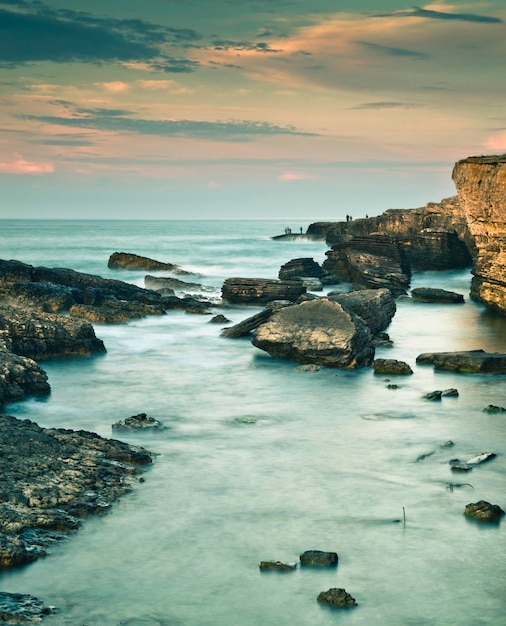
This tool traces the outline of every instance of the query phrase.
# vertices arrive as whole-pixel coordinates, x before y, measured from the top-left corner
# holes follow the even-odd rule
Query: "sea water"
[[[104,355],[43,363],[53,390],[49,396],[11,404],[3,410],[46,427],[84,428],[111,438],[113,422],[144,411],[167,426],[161,433],[121,435],[127,441],[156,453],[154,464],[105,517],[86,520],[80,530],[37,562],[0,575],[1,590],[32,594],[60,611],[44,621],[55,626],[330,626],[475,626],[503,624],[506,618],[505,525],[480,525],[463,517],[465,505],[483,499],[506,508],[506,416],[482,412],[489,403],[506,407],[506,376],[444,373],[415,363],[417,354],[430,351],[476,349],[506,351],[506,319],[469,300],[470,272],[464,271],[416,273],[411,286],[435,286],[461,292],[467,301],[460,305],[422,304],[401,296],[389,331],[394,347],[377,349],[376,356],[406,360],[414,370],[413,376],[390,378],[396,389],[370,369],[301,371],[297,363],[275,359],[252,346],[248,338],[226,339],[209,317],[175,311],[122,325],[94,326],[108,349]],[[306,240],[271,240],[288,225],[278,221],[5,221],[0,224],[0,258],[13,258],[30,264],[70,268],[143,285],[145,272],[107,269],[108,256],[116,251],[132,252],[176,264],[198,273],[207,297],[218,300],[224,279],[234,276],[276,278],[281,265],[294,257],[311,257],[321,263],[325,258],[325,243]],[[300,553],[312,549],[338,552],[340,565],[334,570],[297,569],[287,574],[260,572],[260,560],[298,561]],[[347,589],[359,606],[345,611],[325,609],[315,601],[320,592],[335,586]],[[498,457],[461,476],[450,472],[450,458],[466,459],[479,452],[495,452]],[[213,308],[236,323],[260,310],[254,307]],[[460,395],[432,403],[422,398],[427,392],[456,387]],[[290,225],[295,233],[309,224]],[[454,447],[441,446],[450,439]]]

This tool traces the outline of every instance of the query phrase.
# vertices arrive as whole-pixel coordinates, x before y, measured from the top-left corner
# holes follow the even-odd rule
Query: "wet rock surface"
[[[337,567],[338,561],[338,554],[335,552],[331,552],[316,550],[309,550],[299,555],[301,566],[326,568],[327,567]]]
[[[297,566],[295,563],[289,564],[279,561],[261,561],[259,566],[261,571],[271,571],[286,572],[290,572],[295,570]]]
[[[7,624],[39,624],[45,616],[53,614],[56,611],[51,607],[47,607],[39,600],[31,595],[15,593],[0,592],[0,622]]]
[[[500,521],[505,514],[505,513],[500,506],[492,504],[481,499],[480,501],[466,505],[464,512],[465,516],[481,522],[496,523]]]
[[[109,258],[108,263],[108,267],[112,269],[140,270],[149,271],[168,271],[172,273],[183,275],[192,275],[192,273],[185,270],[176,264],[162,262],[132,253],[118,252],[114,252]]]
[[[361,319],[345,310],[340,304],[322,298],[287,307],[277,312],[265,323],[258,327],[252,339],[252,344],[276,357],[289,359],[306,363],[314,363],[332,367],[353,368],[371,365],[374,355],[374,347],[369,329]]]
[[[14,354],[9,349],[11,343],[9,339],[5,339],[6,333],[0,333],[0,407],[4,404],[10,402],[20,400],[29,395],[41,395],[50,393],[50,386],[48,382],[46,373],[40,367],[36,362],[28,358]]]
[[[432,364],[438,370],[444,370],[462,373],[487,373],[502,374],[506,373],[506,354],[502,353],[488,353],[482,350],[472,350],[468,351],[425,353],[417,355],[416,362],[419,364]]]
[[[370,330],[371,334],[376,335],[387,328],[395,314],[396,310],[396,303],[389,289],[365,289],[337,295],[329,295],[328,300],[341,304],[343,308],[352,313],[359,316],[366,324]]]
[[[2,479],[0,486],[0,567],[10,567],[24,564],[46,555],[48,548],[79,528],[82,518],[107,512],[116,499],[131,490],[131,481],[153,461],[148,451],[116,440],[105,439],[94,433],[61,429],[43,429],[33,422],[4,414],[0,416],[0,472]]]
[[[413,299],[421,302],[436,303],[446,303],[450,304],[457,303],[464,303],[464,296],[458,293],[437,288],[416,288],[411,291],[411,295]]]
[[[305,288],[300,281],[285,280],[287,281],[258,278],[240,278],[234,277],[226,280],[222,287],[222,298],[228,302],[238,304],[253,304],[260,305],[276,300],[288,300],[294,302],[303,294],[307,292]]]
[[[407,363],[393,359],[375,359],[373,362],[373,369],[375,374],[390,375],[409,375],[413,374],[413,370]]]
[[[112,425],[112,430],[118,432],[129,432],[133,431],[137,432],[142,431],[157,431],[162,430],[166,427],[158,420],[149,416],[145,413],[142,413],[126,418],[117,422]]]
[[[340,588],[332,588],[326,591],[323,591],[318,595],[317,600],[318,602],[329,606],[333,608],[349,608],[358,606],[355,599],[344,589]]]

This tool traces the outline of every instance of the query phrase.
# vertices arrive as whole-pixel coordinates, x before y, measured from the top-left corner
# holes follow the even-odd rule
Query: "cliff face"
[[[474,275],[471,287],[471,297],[506,315],[506,153],[505,155],[467,158],[456,163],[452,176],[457,189],[459,201],[466,216],[469,229],[474,238],[477,250],[477,258],[472,272]]]

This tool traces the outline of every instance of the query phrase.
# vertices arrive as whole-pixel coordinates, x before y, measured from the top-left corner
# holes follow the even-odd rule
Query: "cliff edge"
[[[454,167],[452,177],[456,187],[460,204],[465,213],[469,229],[474,238],[477,251],[477,257],[472,272],[471,297],[476,300],[501,313],[506,315],[506,154],[489,156],[469,157],[457,162]]]

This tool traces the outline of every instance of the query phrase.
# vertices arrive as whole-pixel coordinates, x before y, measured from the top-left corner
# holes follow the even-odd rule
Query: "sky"
[[[417,5],[397,0],[0,0],[0,218],[138,219],[249,218],[340,219],[345,215],[376,215],[389,208],[413,208],[456,194],[451,175],[455,161],[469,156],[506,153],[506,4],[504,0],[439,2]]]

